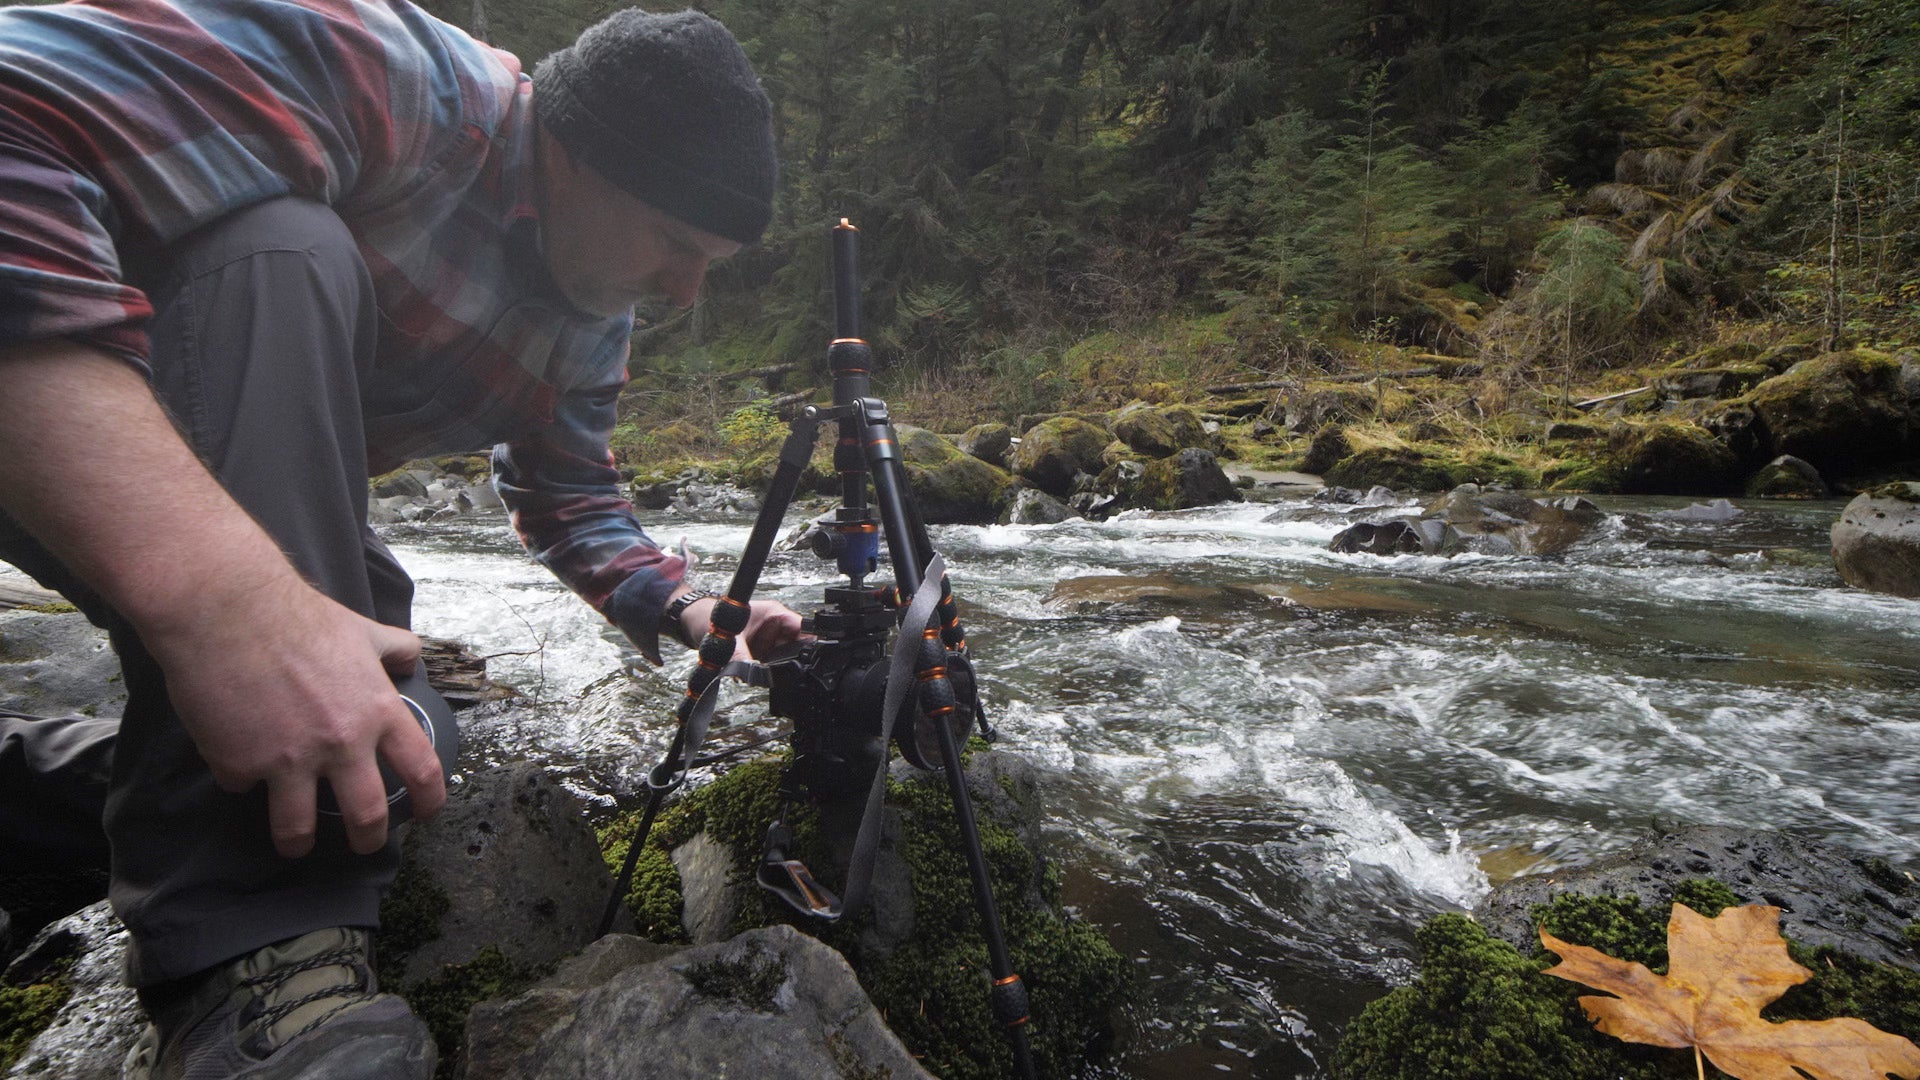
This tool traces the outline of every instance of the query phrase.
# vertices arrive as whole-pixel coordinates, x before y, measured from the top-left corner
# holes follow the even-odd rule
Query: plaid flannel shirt
[[[370,457],[377,472],[417,457],[494,447],[495,482],[529,551],[657,660],[656,619],[686,567],[647,538],[623,496],[606,442],[625,373],[631,319],[580,315],[558,297],[541,260],[533,198],[534,135],[529,82],[515,58],[476,41],[402,0],[95,0],[48,7],[0,8],[0,347],[64,337],[106,350],[146,369],[151,306],[138,285],[140,271],[183,234],[257,201],[291,195],[329,203],[351,228],[371,273],[382,318],[375,370],[362,385]]]

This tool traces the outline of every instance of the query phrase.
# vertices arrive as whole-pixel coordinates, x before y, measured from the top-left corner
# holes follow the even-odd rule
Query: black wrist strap
[[[682,594],[669,602],[662,614],[659,627],[659,632],[670,635],[677,641],[690,648],[695,647],[696,643],[688,640],[683,621],[684,612],[694,603],[700,600],[711,598],[713,594],[703,590],[696,589]]]

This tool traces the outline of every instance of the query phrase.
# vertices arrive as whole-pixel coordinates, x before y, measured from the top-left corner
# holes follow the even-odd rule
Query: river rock
[[[1323,474],[1328,483],[1353,487],[1383,486],[1402,491],[1444,491],[1453,486],[1453,480],[1442,463],[1416,448],[1397,446],[1375,446],[1357,451],[1339,460]]]
[[[1330,549],[1342,553],[1451,555],[1460,553],[1546,555],[1561,553],[1584,538],[1605,516],[1590,503],[1575,498],[1547,504],[1513,492],[1487,491],[1470,483],[1458,487],[1424,509],[1421,516],[1357,523],[1333,537]]]
[[[997,520],[1016,483],[1011,474],[965,452],[937,434],[924,429],[902,425],[895,430],[913,499],[923,522],[930,524],[987,524]]]
[[[594,939],[613,881],[579,801],[536,765],[520,763],[479,772],[451,791],[445,809],[431,821],[412,825],[405,848],[413,894],[390,893],[389,904],[442,906],[435,935],[422,934],[401,957],[387,957],[382,975],[401,992],[449,966],[470,963],[488,946],[497,946],[506,960],[524,969],[540,968],[578,950]]]
[[[1740,460],[1731,449],[1703,427],[1692,423],[1649,422],[1617,425],[1610,433],[1608,451],[1621,493],[1642,494],[1704,494],[1737,489],[1741,473]]]
[[[1738,364],[1697,369],[1673,371],[1654,379],[1654,388],[1663,396],[1676,399],[1717,398],[1733,397],[1743,393],[1762,382],[1773,373],[1765,367],[1757,364]]]
[[[1170,457],[1160,458],[1145,463],[1134,505],[1153,510],[1177,510],[1228,502],[1239,502],[1244,498],[1225,473],[1212,450],[1190,448],[1179,451]]]
[[[1014,492],[1013,497],[1005,516],[1005,523],[1028,525],[1054,524],[1068,520],[1076,516],[1072,508],[1063,501],[1036,489],[1023,486]]]
[[[1341,531],[1329,543],[1330,550],[1346,554],[1360,553],[1377,555],[1420,554],[1427,550],[1427,542],[1418,523],[1404,518],[1380,522],[1359,522]],[[1444,526],[1435,521],[1433,544],[1437,550]]]
[[[1011,463],[1013,472],[1039,489],[1057,497],[1066,498],[1073,494],[1075,479],[1079,474],[1096,474],[1100,471],[1102,454],[1110,440],[1109,433],[1095,424],[1073,417],[1053,417],[1028,430],[1012,454]]]
[[[1048,595],[1047,606],[1074,614],[1156,618],[1174,615],[1197,620],[1233,619],[1250,614],[1270,614],[1287,608],[1286,601],[1259,589],[1236,585],[1210,585],[1185,582],[1168,575],[1091,575],[1058,581]]]
[[[504,1080],[567,1077],[571,1080],[618,1080],[643,1075],[652,1080],[705,1080],[725,1076],[771,1080],[817,1080],[828,1077],[930,1078],[889,1030],[839,953],[785,925],[750,931],[726,942],[690,948],[653,960],[643,943],[606,939],[552,979],[512,1001],[479,1005],[468,1018],[466,1077]]]
[[[1858,496],[1847,505],[1830,533],[1834,562],[1843,579],[1853,587],[1900,596],[1920,598],[1920,482],[1897,482],[1880,486]]]
[[[1188,448],[1217,449],[1215,441],[1206,430],[1200,413],[1189,405],[1159,407],[1137,402],[1116,413],[1110,425],[1113,435],[1134,452],[1148,458],[1166,458]]]
[[[1346,436],[1344,428],[1338,425],[1328,425],[1315,433],[1300,465],[1301,471],[1317,475],[1324,474],[1342,459],[1352,454],[1353,450]]]
[[[1013,433],[1010,426],[1002,423],[983,423],[970,428],[956,441],[960,450],[998,468],[1007,469],[1013,444]]]
[[[1779,455],[1748,482],[1746,493],[1749,497],[1781,499],[1809,499],[1825,497],[1828,493],[1827,486],[1817,470],[1808,462],[1790,455]]]
[[[1651,514],[1651,518],[1666,521],[1689,522],[1699,524],[1727,524],[1744,516],[1745,511],[1735,506],[1728,499],[1716,499],[1706,503],[1692,503],[1683,508],[1660,510]]]
[[[118,661],[109,644],[107,635],[78,613],[47,613],[25,610],[0,611],[0,709],[37,716],[79,715],[116,717],[122,713],[126,701]]]
[[[413,462],[369,481],[369,513],[372,524],[443,521],[474,513],[501,509],[502,503],[491,485],[489,460],[483,455],[455,456]]]
[[[1785,373],[1761,383],[1739,401],[1752,407],[1764,434],[1768,453],[1801,457],[1828,476],[1869,471],[1901,458],[1912,445],[1913,404],[1902,384],[1902,361],[1885,353],[1863,348],[1830,353],[1796,364]]]
[[[119,1080],[123,1060],[147,1022],[133,991],[120,981],[129,936],[103,900],[44,928],[0,977],[0,985],[21,990],[64,982],[70,993],[48,1026],[31,1041],[5,1075],[9,1078],[45,1077],[63,1080]]]
[[[1722,882],[1744,901],[1780,906],[1782,933],[1810,946],[1829,945],[1869,960],[1920,968],[1903,933],[1920,915],[1920,887],[1882,861],[1775,832],[1719,826],[1698,826],[1666,832],[1590,864],[1514,879],[1496,888],[1474,909],[1474,916],[1491,933],[1530,953],[1539,943],[1530,909],[1562,893],[1635,897],[1643,906],[1665,911],[1671,904],[1674,885],[1687,879],[1708,878]]]

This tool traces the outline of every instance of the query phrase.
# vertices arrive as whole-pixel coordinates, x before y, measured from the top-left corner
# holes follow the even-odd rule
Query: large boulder
[[[1920,599],[1920,482],[1894,482],[1860,494],[1847,505],[1831,531],[1832,552],[1836,567],[1847,583],[1857,588]]]
[[[1608,450],[1619,492],[1635,494],[1704,494],[1738,490],[1741,474],[1740,461],[1732,451],[1703,427],[1689,423],[1654,422],[1617,425],[1610,434]]]
[[[594,940],[613,881],[580,801],[535,764],[519,763],[481,771],[453,789],[442,812],[429,822],[413,824],[405,844],[406,869],[383,905],[382,978],[400,993],[441,975],[447,968],[471,964],[488,949],[497,949],[503,961],[521,971],[541,971]]]
[[[1353,449],[1346,436],[1344,428],[1335,423],[1322,428],[1313,435],[1306,453],[1300,464],[1300,469],[1308,474],[1319,475],[1327,473],[1336,464],[1353,453]]]
[[[116,717],[123,712],[126,694],[119,676],[119,665],[105,634],[76,612],[54,613],[24,610],[0,611],[0,709],[37,716],[82,715]]]
[[[5,1074],[7,1078],[56,1077],[65,1080],[118,1080],[124,1058],[147,1022],[133,991],[120,981],[129,937],[103,900],[45,927],[0,976],[0,986],[12,1015],[0,1017],[1,1022],[42,1021],[46,1024],[27,1042]],[[29,1033],[0,1025],[0,1061],[11,1039]]]
[[[514,999],[475,1007],[468,1021],[465,1077],[508,1080],[566,1077],[576,1080],[614,1080],[643,1075],[653,1080],[706,1080],[723,1075],[768,1080],[814,1080],[825,1077],[930,1078],[889,1029],[840,953],[786,925],[749,931],[727,941],[660,955],[658,949],[632,938],[608,937],[542,984]]]
[[[1134,452],[1148,458],[1166,458],[1188,448],[1218,450],[1215,441],[1207,431],[1199,412],[1190,406],[1171,406],[1159,407],[1136,402],[1117,413],[1111,423],[1112,434]]]
[[[1781,932],[1808,946],[1831,946],[1872,961],[1915,967],[1914,953],[1905,929],[1920,918],[1920,888],[1883,862],[1778,832],[1719,826],[1695,826],[1655,835],[1619,853],[1580,866],[1517,878],[1496,888],[1476,908],[1473,915],[1489,932],[1528,951],[1539,945],[1533,908],[1563,893],[1631,897],[1660,912],[1670,906],[1676,886],[1690,879],[1708,879],[1726,884],[1735,894],[1781,907]]]
[[[1913,444],[1914,403],[1903,382],[1903,364],[1899,358],[1865,348],[1831,353],[1796,364],[1787,372],[1763,382],[1739,401],[1752,407],[1765,436],[1768,454],[1788,454],[1804,459],[1828,476],[1867,472],[1901,458]]]
[[[1213,452],[1204,449],[1191,448],[1181,450],[1172,456],[1153,460],[1145,464],[1136,498],[1137,505],[1155,510],[1176,510],[1227,502],[1242,502],[1243,497],[1219,464]]]
[[[1110,434],[1099,426],[1074,417],[1053,417],[1028,430],[1011,455],[1012,472],[1039,489],[1057,497],[1065,498],[1072,494],[1075,478],[1081,474],[1097,474],[1102,468],[1102,455],[1110,440]]]
[[[998,468],[1006,469],[1012,447],[1013,432],[1009,425],[1002,423],[983,423],[968,429],[957,442],[957,446],[964,452]]]
[[[1359,450],[1339,460],[1322,474],[1328,484],[1359,488],[1382,486],[1405,491],[1443,491],[1453,486],[1453,479],[1444,464],[1416,448],[1400,446],[1376,446]]]
[[[1654,379],[1654,389],[1665,398],[1673,399],[1725,398],[1739,395],[1756,386],[1772,374],[1766,367],[1756,364],[1743,364],[1701,369],[1683,369],[1671,371]]]
[[[1014,476],[969,454],[932,431],[902,425],[895,430],[909,486],[922,520],[928,524],[989,524],[998,518],[1014,487]]]
[[[1022,486],[1016,490],[1003,517],[1006,524],[1032,525],[1056,524],[1073,518],[1076,514],[1064,501],[1033,488]]]
[[[1548,504],[1513,492],[1483,490],[1479,485],[1467,484],[1456,488],[1424,509],[1420,516],[1358,522],[1334,536],[1329,549],[1342,553],[1455,555],[1460,553],[1546,555],[1560,553],[1586,537],[1605,516],[1588,501],[1569,497]]]
[[[1749,497],[1779,499],[1809,499],[1825,497],[1829,492],[1826,484],[1818,472],[1810,463],[1790,455],[1780,455],[1748,481],[1746,492]]]

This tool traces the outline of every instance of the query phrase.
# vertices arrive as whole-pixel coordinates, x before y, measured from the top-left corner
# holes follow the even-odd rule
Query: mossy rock
[[[1079,473],[1097,474],[1100,470],[1102,454],[1110,441],[1110,434],[1102,427],[1074,417],[1054,417],[1029,429],[1013,452],[1010,461],[1013,472],[1044,492],[1063,498],[1070,494],[1074,478]]]
[[[51,1025],[70,995],[72,989],[64,978],[55,976],[23,986],[0,985],[0,1074],[11,1068],[37,1036]]]
[[[1335,1051],[1332,1074],[1342,1080],[1679,1080],[1697,1075],[1692,1052],[1626,1043],[1597,1032],[1576,1001],[1592,989],[1540,973],[1558,959],[1541,947],[1524,951],[1495,937],[1465,915],[1442,914],[1415,934],[1422,960],[1417,980],[1369,1004],[1347,1029]],[[1882,1030],[1911,1039],[1920,1038],[1920,972],[1890,964],[1868,962],[1826,946],[1810,948],[1789,942],[1793,958],[1812,973],[1811,980],[1790,990],[1765,1013],[1774,1020],[1859,1017]],[[1636,898],[1565,894],[1533,909],[1533,922],[1558,938],[1665,972],[1667,909],[1644,908]],[[1710,918],[1745,899],[1720,882],[1695,880],[1678,883],[1673,898]]]
[[[1166,458],[1188,448],[1215,449],[1216,441],[1207,432],[1198,410],[1184,405],[1157,407],[1143,403],[1136,403],[1115,414],[1109,426],[1114,436],[1131,450],[1147,458]]]
[[[939,435],[921,428],[900,425],[896,431],[909,486],[922,520],[928,524],[983,524],[995,521],[1009,500],[1015,483],[1013,475],[965,452]]]
[[[1670,398],[1689,399],[1734,397],[1749,391],[1774,374],[1771,370],[1759,364],[1741,364],[1692,369],[1684,369],[1668,372],[1655,379],[1655,387],[1663,395]]]
[[[1766,350],[1764,346],[1751,342],[1732,342],[1711,345],[1687,356],[1673,366],[1679,369],[1701,371],[1749,364],[1761,357]]]
[[[1810,464],[1787,455],[1783,455],[1766,466],[1750,479],[1746,487],[1748,497],[1775,499],[1812,499],[1824,497],[1830,493],[1823,480]]]
[[[1299,466],[1302,471],[1319,476],[1332,469],[1336,464],[1354,453],[1353,449],[1342,427],[1338,425],[1328,425],[1314,435]]]
[[[1374,446],[1358,450],[1337,462],[1323,474],[1326,484],[1363,489],[1378,485],[1399,491],[1441,491],[1456,486],[1452,475],[1441,460],[1419,449],[1403,446]]]
[[[1617,492],[1637,494],[1717,494],[1740,490],[1740,463],[1734,452],[1701,426],[1689,423],[1620,424],[1609,433],[1608,468],[1617,479]]]
[[[886,956],[871,955],[862,945],[875,920],[870,910],[831,924],[806,921],[765,890],[746,887],[732,932],[779,923],[791,924],[842,951],[901,1041],[943,1080],[985,1080],[1012,1075],[1010,1049],[991,1017],[986,958],[952,804],[943,782],[932,776],[888,784],[888,805],[902,814],[898,849],[912,875],[912,936]],[[1019,802],[1001,781],[984,781],[992,790],[974,789],[976,820],[1009,950],[1032,998],[1032,1050],[1042,1075],[1075,1076],[1112,1040],[1114,1014],[1131,993],[1129,965],[1093,926],[1067,918],[1060,907],[1058,874],[1030,846],[1038,832],[1010,824],[999,814]],[[627,899],[645,933],[659,941],[684,940],[677,918],[679,882],[668,851],[700,833],[734,851],[736,880],[752,881],[769,823],[780,807],[778,789],[785,759],[769,758],[741,765],[680,799],[659,817]],[[789,853],[815,867],[829,866],[818,812],[805,808],[788,816],[795,838]],[[624,858],[637,814],[619,818],[602,833],[610,866]]]
[[[1868,471],[1902,457],[1910,444],[1908,404],[1901,386],[1901,365],[1896,357],[1865,348],[1830,353],[1795,365],[1785,373],[1762,382],[1740,400],[1753,409],[1771,455],[1789,454],[1807,461],[1828,477]]]
[[[1603,454],[1583,454],[1564,455],[1542,471],[1541,487],[1550,492],[1583,493],[1614,493],[1620,490],[1619,473],[1613,462]]]

